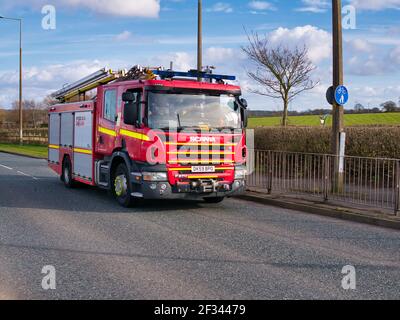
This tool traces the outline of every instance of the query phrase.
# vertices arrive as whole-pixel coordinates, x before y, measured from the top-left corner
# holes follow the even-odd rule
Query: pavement
[[[213,205],[198,202],[164,201],[147,203],[136,209],[122,209],[107,192],[84,186],[71,190],[65,189],[58,177],[48,169],[46,161],[0,153],[0,299],[310,299],[400,299],[400,235],[398,231],[290,210],[237,199],[228,199],[223,204]],[[347,265],[354,266],[356,271],[356,290],[345,290],[342,286],[342,268]],[[42,289],[42,268],[48,265],[54,266],[56,273],[56,290]]]

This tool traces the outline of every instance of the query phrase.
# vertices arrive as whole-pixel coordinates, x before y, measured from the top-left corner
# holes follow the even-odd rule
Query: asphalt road
[[[153,202],[132,210],[120,208],[106,192],[89,187],[67,190],[53,173],[48,169],[45,161],[4,154],[0,153],[0,299],[211,299],[400,299],[400,232],[297,212],[234,199],[230,199],[219,205],[210,205],[197,202]],[[356,290],[343,290],[341,269],[346,265],[353,265],[356,269]],[[42,267],[50,264],[56,268],[56,290],[42,289]]]

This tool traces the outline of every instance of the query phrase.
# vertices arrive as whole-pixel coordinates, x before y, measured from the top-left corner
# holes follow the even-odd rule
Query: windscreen
[[[235,96],[231,95],[188,94],[182,94],[159,92],[149,92],[148,97],[148,123],[150,128],[154,128],[161,129],[168,128],[172,125],[182,128],[187,128],[207,126],[211,128],[224,129],[229,128],[236,129],[241,128],[241,122],[240,109],[236,102]]]

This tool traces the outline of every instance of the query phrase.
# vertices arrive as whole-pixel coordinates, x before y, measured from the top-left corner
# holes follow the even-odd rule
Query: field
[[[17,144],[1,144],[0,142],[0,152],[5,151],[3,152],[8,152],[18,154],[30,156],[40,158],[47,158],[47,154],[48,150],[47,146],[29,145],[25,145],[21,146]]]
[[[345,115],[345,126],[358,126],[381,125],[389,125],[391,126],[396,125],[400,125],[400,113],[382,113],[380,114],[353,114]],[[320,126],[320,117],[311,115],[312,116],[297,116],[289,117],[289,126]],[[249,118],[249,127],[272,126],[279,126],[281,123],[281,117],[265,117],[263,118]],[[330,115],[327,121],[327,126],[330,126],[332,122],[332,118]]]

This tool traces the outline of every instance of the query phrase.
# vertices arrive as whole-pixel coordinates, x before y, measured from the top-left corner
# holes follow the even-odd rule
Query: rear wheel
[[[118,165],[117,169],[115,171],[113,178],[113,192],[119,204],[124,207],[130,207],[134,205],[134,200],[131,194],[131,188],[129,180],[129,174],[126,165],[122,163]]]
[[[69,157],[65,157],[64,161],[63,162],[61,179],[64,183],[64,184],[67,188],[71,188],[74,186],[74,182],[72,176],[72,165]]]
[[[214,204],[223,202],[224,198],[225,197],[213,197],[211,198],[204,198],[204,200],[207,204],[208,203]]]

